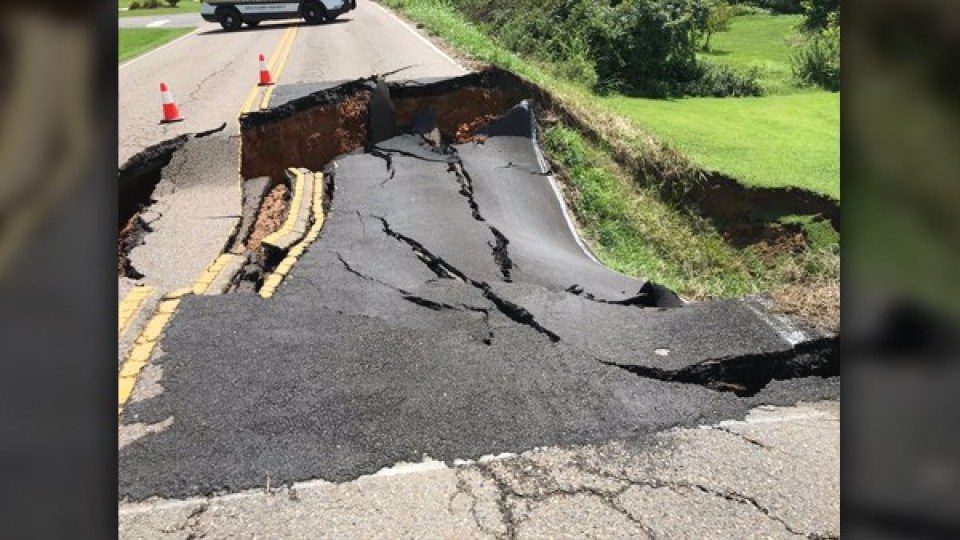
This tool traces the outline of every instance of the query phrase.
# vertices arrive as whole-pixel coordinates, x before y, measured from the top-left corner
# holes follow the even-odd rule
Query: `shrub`
[[[176,8],[179,2],[179,0],[166,0],[167,4],[172,8]]]
[[[840,28],[837,26],[826,29],[812,37],[807,44],[791,57],[793,73],[796,79],[802,84],[816,85],[831,91],[840,91]]]
[[[703,65],[701,73],[698,79],[684,86],[683,93],[687,95],[709,97],[734,97],[757,96],[763,95],[763,88],[759,81],[759,70],[755,67],[743,73],[739,72],[727,65],[707,63]]]
[[[521,54],[530,55],[559,65],[565,64],[562,69],[600,90],[623,87],[642,94],[659,95],[666,93],[679,82],[691,82],[697,77],[696,41],[706,23],[708,11],[704,0],[449,0],[470,19],[482,25],[506,47]]]
[[[156,9],[161,7],[160,0],[145,0],[141,5],[141,9]]]
[[[752,4],[742,3],[736,3],[731,5],[733,16],[753,15],[764,14],[771,14],[770,10]]]
[[[785,14],[796,14],[803,13],[803,8],[800,0],[749,0],[741,3],[751,4],[766,9],[774,13]]]
[[[137,10],[142,9],[142,5],[138,1],[134,1],[129,4],[128,9],[131,10]]]

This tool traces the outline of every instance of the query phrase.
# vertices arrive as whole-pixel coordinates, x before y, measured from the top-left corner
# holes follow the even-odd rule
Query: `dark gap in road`
[[[461,311],[457,307],[449,304],[430,300],[422,297],[408,294],[403,296],[404,300],[434,311],[442,311],[446,310],[457,311]]]
[[[441,258],[431,253],[419,242],[393,230],[385,218],[378,216],[371,216],[381,222],[384,233],[393,238],[408,245],[422,262],[438,277],[444,279],[456,279],[468,283],[471,281],[461,272]]]
[[[129,260],[129,254],[137,245],[141,244],[145,235],[151,231],[149,223],[141,217],[141,213],[155,202],[152,197],[156,187],[162,179],[162,171],[171,161],[175,153],[184,147],[191,135],[185,134],[153,145],[132,156],[119,168],[118,177],[119,202],[118,207],[118,275],[138,280],[144,276],[134,268]]]
[[[479,206],[474,197],[473,180],[465,168],[460,157],[456,156],[457,162],[450,164],[450,172],[454,173],[460,186],[459,193],[467,199],[473,218],[486,224],[495,239],[495,244],[490,244],[494,259],[500,269],[505,282],[512,282],[511,274],[514,264],[509,254],[508,248],[509,240],[500,230],[488,223],[479,210]]]
[[[374,147],[370,152],[371,155],[383,159],[385,162],[387,174],[384,180],[379,183],[382,186],[395,177],[395,170],[391,153],[382,151]]]
[[[246,257],[241,269],[233,279],[228,292],[255,292],[261,287],[264,279],[277,261],[271,259],[262,245],[263,239],[281,228],[290,210],[292,191],[288,179],[279,180],[271,178],[259,201],[259,205],[245,238],[235,244],[237,248],[234,253]],[[248,184],[253,181],[244,181]]]
[[[496,241],[495,245],[490,246],[493,252],[494,259],[500,268],[504,281],[507,282],[512,282],[511,272],[513,267],[513,262],[509,254],[508,247],[509,241],[506,236],[501,233],[498,229],[490,225],[489,229],[494,236]]]
[[[601,360],[605,364],[621,368],[642,377],[664,381],[700,385],[717,391],[732,392],[740,397],[754,396],[771,381],[813,377],[829,378],[840,375],[840,359],[839,336],[809,340],[781,352],[745,355],[731,358],[706,361],[680,370],[671,371],[636,365],[627,365]]]
[[[223,122],[219,127],[215,128],[205,131],[196,133],[193,138],[201,138],[205,137],[221,132],[226,129],[227,123]]]
[[[403,289],[387,283],[368,275],[362,273],[357,270],[345,260],[341,254],[337,252],[337,257],[340,262],[348,272],[361,278],[378,284],[382,286],[398,292],[405,298],[414,295]]]
[[[662,285],[647,280],[635,296],[620,300],[612,300],[599,298],[589,292],[585,292],[584,288],[575,283],[564,291],[590,301],[607,304],[626,306],[635,306],[647,308],[667,308],[682,307],[684,304],[677,294],[670,289]]]

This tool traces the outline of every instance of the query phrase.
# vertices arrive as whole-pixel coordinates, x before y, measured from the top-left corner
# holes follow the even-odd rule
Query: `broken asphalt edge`
[[[285,252],[285,256],[269,275],[265,279],[259,291],[260,296],[264,298],[271,298],[275,293],[277,289],[299,258],[312,243],[317,240],[323,227],[325,219],[324,204],[325,187],[324,172],[312,172],[312,198],[306,200],[305,212],[309,217],[312,208],[312,224],[301,238]],[[303,181],[303,172],[298,172],[298,182]],[[302,199],[303,189],[299,190]],[[302,221],[307,222],[308,217]],[[290,221],[290,215],[286,222]]]
[[[183,296],[190,294],[204,294],[223,269],[229,266],[230,258],[236,256],[227,252],[240,228],[240,220],[237,219],[231,232],[216,258],[203,272],[191,287],[181,288],[163,295],[137,338],[129,349],[118,373],[118,420],[122,415],[124,407],[132,395],[140,372],[151,359],[156,345],[175,313]],[[203,138],[222,131],[226,128],[226,121],[218,127],[200,132],[183,134],[153,145],[131,157],[118,170],[118,182],[122,183],[123,178],[135,177],[150,168],[157,167],[160,161],[169,162],[175,152],[179,150],[192,138]],[[237,182],[238,192],[238,216],[242,211],[243,178],[240,174],[240,151],[238,150]],[[122,320],[125,306],[129,311],[129,302],[126,306],[121,302],[118,311],[118,317]]]

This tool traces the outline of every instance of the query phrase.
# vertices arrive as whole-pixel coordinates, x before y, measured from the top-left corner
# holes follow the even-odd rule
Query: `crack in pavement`
[[[714,426],[713,429],[729,434],[750,444],[767,450],[774,450],[772,447],[752,438],[734,431],[724,426]]]
[[[479,211],[479,206],[475,199],[472,178],[465,168],[459,155],[453,150],[456,162],[450,164],[449,171],[454,174],[460,186],[459,193],[467,199],[473,218],[486,224],[495,239],[495,244],[487,243],[491,249],[494,260],[499,267],[505,282],[512,282],[511,272],[514,267],[514,263],[509,254],[508,246],[509,240],[501,231],[488,222]]]
[[[515,322],[529,327],[546,336],[554,343],[561,341],[559,335],[539,324],[531,313],[523,307],[501,297],[495,293],[489,283],[472,279],[440,257],[430,252],[419,242],[392,229],[385,218],[378,216],[371,216],[381,221],[384,233],[393,238],[409,245],[423,263],[440,278],[451,279],[456,279],[471,285],[480,291],[484,297],[493,303],[499,311]]]
[[[435,311],[441,311],[446,310],[463,312],[468,311],[482,314],[484,323],[487,330],[487,337],[481,340],[486,345],[491,345],[495,335],[490,324],[490,312],[488,308],[481,307],[464,304],[454,305],[442,302],[438,302],[412,293],[402,288],[389,284],[378,279],[360,272],[354,268],[343,258],[342,254],[338,252],[337,256],[340,262],[345,268],[349,272],[363,279],[370,281],[399,293],[404,300],[425,308]]]
[[[510,485],[508,478],[510,474],[516,475],[522,461],[493,463],[476,465],[477,470],[486,478],[492,481],[497,488],[499,501],[498,506],[508,529],[508,538],[515,538],[517,526],[526,520],[516,518],[509,502],[510,498],[526,501],[545,502],[558,497],[567,497],[586,494],[598,498],[611,508],[638,525],[652,538],[658,537],[643,520],[634,515],[617,500],[632,487],[648,487],[654,489],[669,489],[682,496],[684,490],[695,489],[703,493],[741,504],[748,505],[782,526],[791,534],[813,540],[831,538],[817,533],[804,533],[797,530],[785,520],[763,505],[754,497],[731,490],[719,490],[696,482],[668,481],[660,479],[636,479],[587,466],[577,458],[569,463],[571,467],[585,474],[607,479],[622,485],[614,489],[605,489],[582,485],[571,487],[549,487],[536,483],[536,492],[532,494],[519,492]],[[531,477],[530,471],[536,469],[536,464],[529,464],[524,469],[523,476]],[[504,471],[500,473],[493,467],[503,467]],[[549,480],[549,472],[544,477]]]

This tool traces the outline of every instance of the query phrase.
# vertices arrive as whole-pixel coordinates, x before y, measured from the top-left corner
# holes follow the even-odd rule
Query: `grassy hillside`
[[[714,63],[723,63],[742,69],[757,68],[760,72],[760,79],[769,95],[796,91],[791,80],[791,67],[789,58],[795,47],[803,43],[805,38],[797,29],[803,18],[798,15],[747,15],[734,18],[730,31],[716,34],[711,41],[711,51],[701,53],[701,57]]]
[[[678,100],[658,100],[620,97],[603,98],[607,105],[651,131],[661,139],[675,146],[703,168],[720,171],[746,184],[768,187],[798,186],[840,199],[839,94],[817,91],[752,98],[689,98]]]

